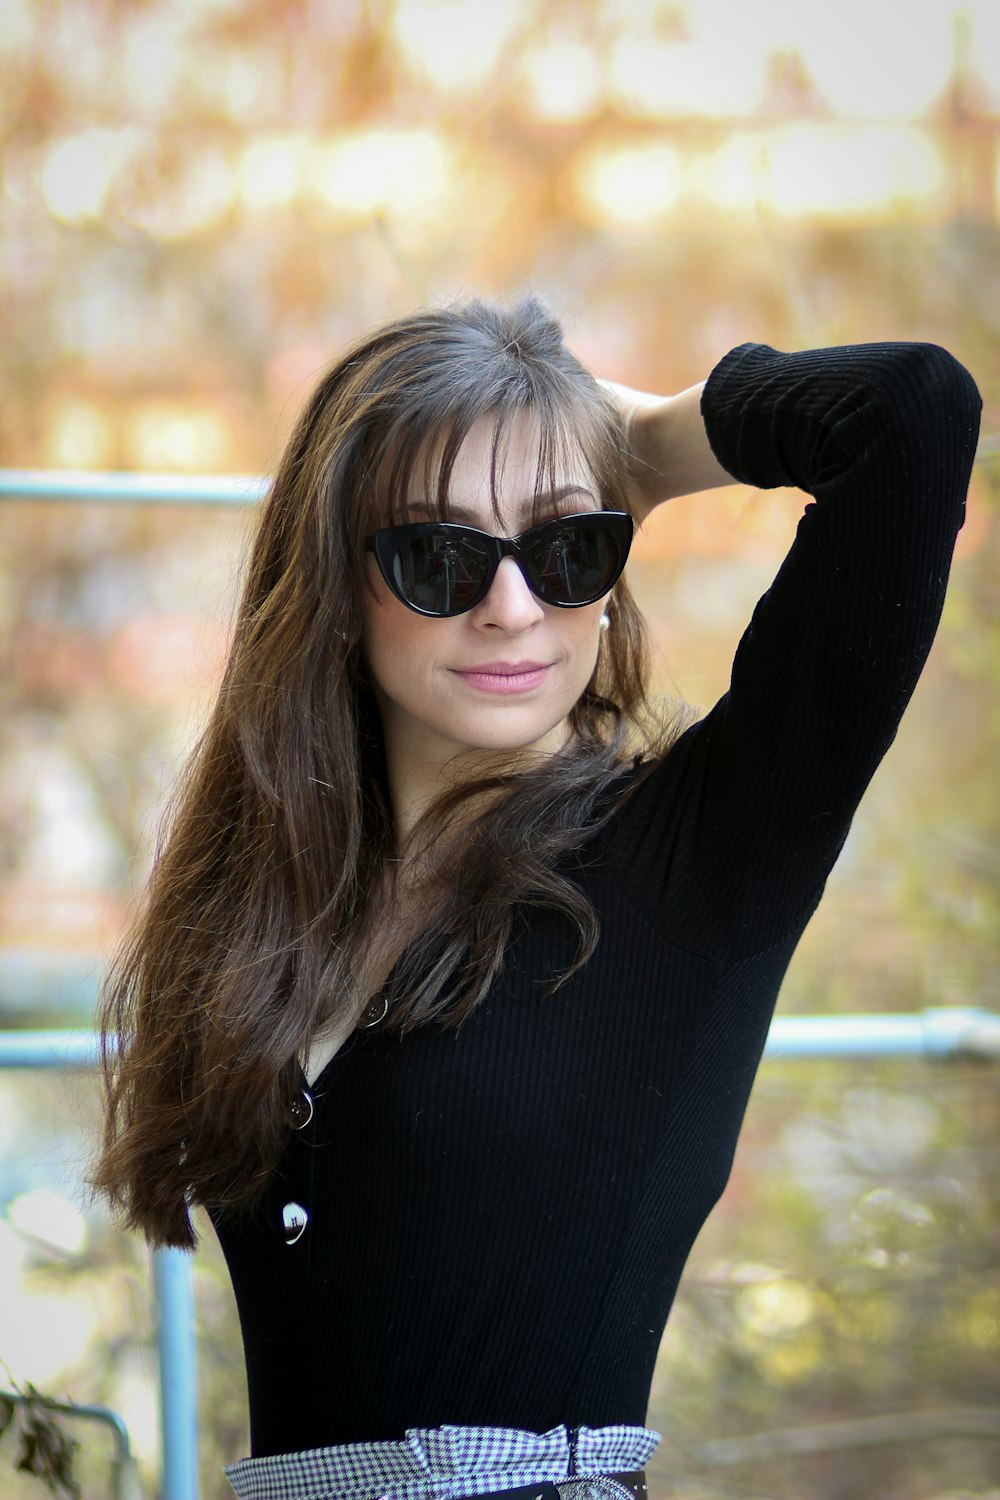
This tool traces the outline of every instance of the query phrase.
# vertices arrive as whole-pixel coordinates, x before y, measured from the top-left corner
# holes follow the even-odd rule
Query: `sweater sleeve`
[[[665,935],[708,957],[730,962],[781,942],[809,917],[843,843],[859,800],[892,740],[928,653],[940,617],[955,538],[962,522],[982,403],[972,377],[950,354],[935,345],[871,344],[786,354],[752,343],[731,351],[712,372],[702,395],[702,415],[716,459],[738,480],[757,487],[796,486],[811,495],[779,574],[758,604],[736,651],[728,693],[672,750],[636,794],[625,820],[617,857],[630,895]]]

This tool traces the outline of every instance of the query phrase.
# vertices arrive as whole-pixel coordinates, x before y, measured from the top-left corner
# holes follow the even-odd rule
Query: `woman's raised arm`
[[[700,408],[704,381],[672,396],[658,396],[614,382],[600,381],[621,412],[629,448],[633,507],[636,521],[641,523],[655,506],[676,497],[734,483],[734,479],[712,454]]]
[[[633,812],[637,823],[627,856],[651,915],[694,951],[715,957],[756,951],[801,928],[842,845],[860,797],[892,739],[930,647],[941,611],[956,532],[961,524],[979,422],[980,398],[969,373],[944,349],[921,344],[875,344],[783,353],[762,345],[740,345],[715,367],[701,395],[702,431],[721,473],[758,488],[794,486],[810,494],[790,549],[770,588],[757,605],[735,655],[728,693],[666,758],[663,786],[682,780],[686,794],[654,804],[655,779]],[[693,464],[700,443],[689,405],[687,433],[676,468],[663,456],[664,499],[673,474],[711,478],[710,461]],[[684,880],[663,863],[664,848],[684,852]]]

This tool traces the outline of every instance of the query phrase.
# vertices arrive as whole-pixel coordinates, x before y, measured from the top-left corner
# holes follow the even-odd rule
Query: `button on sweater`
[[[315,1081],[313,1119],[291,1136],[285,1157],[254,1212],[216,1224],[233,1279],[247,1358],[253,1455],[402,1436],[407,1428],[469,1423],[529,1429],[644,1423],[656,1353],[691,1244],[723,1188],[782,978],[844,841],[859,800],[892,739],[935,635],[976,444],[980,403],[972,378],[945,350],[926,344],[876,344],[785,354],[759,344],[737,347],[711,372],[701,411],[714,454],[735,479],[755,487],[796,486],[810,496],[788,554],[738,644],[728,691],[654,766],[635,773],[635,790],[581,847],[572,870],[600,919],[600,942],[588,964],[551,996],[544,988],[575,957],[575,936],[561,916],[527,905],[519,912],[502,970],[490,993],[459,1030],[358,1031]],[[286,1243],[283,1209],[298,1204],[309,1217],[295,1243]]]

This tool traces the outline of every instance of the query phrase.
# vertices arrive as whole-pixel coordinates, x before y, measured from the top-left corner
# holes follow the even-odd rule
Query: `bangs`
[[[483,479],[487,485],[494,522],[501,523],[500,491],[510,452],[524,440],[526,424],[535,448],[535,462],[529,492],[523,496],[525,528],[558,514],[593,509],[590,500],[559,493],[578,483],[590,489],[600,509],[627,510],[624,458],[614,423],[600,401],[590,401],[577,392],[561,392],[561,401],[545,390],[536,401],[509,399],[489,408],[469,400],[441,421],[414,419],[386,434],[381,453],[373,458],[371,468],[376,477],[366,506],[365,529],[369,532],[413,520],[412,507],[419,506],[421,519],[449,521],[467,498],[453,492],[452,480],[457,460],[473,429],[481,423],[493,425]]]

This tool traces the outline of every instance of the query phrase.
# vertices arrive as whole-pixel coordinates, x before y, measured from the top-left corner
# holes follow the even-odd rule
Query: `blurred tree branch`
[[[22,1388],[15,1387],[13,1391],[0,1391],[0,1440],[11,1427],[20,1437],[20,1450],[14,1466],[17,1472],[30,1474],[40,1478],[51,1494],[63,1500],[80,1500],[81,1489],[73,1473],[73,1459],[80,1445],[64,1432],[56,1416],[68,1410],[66,1403],[55,1403],[43,1395],[29,1382]]]

